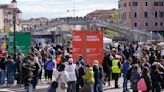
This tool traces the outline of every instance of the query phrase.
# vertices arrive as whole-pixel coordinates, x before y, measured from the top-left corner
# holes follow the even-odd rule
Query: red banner
[[[80,31],[73,31],[72,34],[72,48],[73,46],[72,51],[72,56],[74,60],[74,62],[77,62],[79,56],[85,57],[84,56],[84,41],[85,43],[84,38],[84,33],[83,33]]]
[[[92,65],[94,60],[98,60],[100,64],[102,64],[103,56],[103,32],[101,31],[73,31],[73,39],[72,43],[73,49],[73,58],[75,62],[78,60],[78,56],[81,55],[82,55],[87,64],[88,64]]]

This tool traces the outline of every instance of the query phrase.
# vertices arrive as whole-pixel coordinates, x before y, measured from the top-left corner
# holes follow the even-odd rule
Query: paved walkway
[[[104,86],[104,92],[123,92],[123,86],[122,88],[123,80],[121,77],[119,80],[119,86],[120,88],[115,89],[114,86],[114,81],[111,81],[111,86],[106,87],[108,86]],[[0,90],[0,92],[25,92],[23,85],[22,87],[15,86],[7,88],[8,87],[2,87],[1,85]],[[34,91],[32,92],[47,92],[47,87],[48,89],[49,84],[48,84],[44,81],[43,80],[42,84],[38,84],[38,85]],[[164,92],[164,90],[162,91],[160,92]],[[132,90],[129,91],[132,92]]]

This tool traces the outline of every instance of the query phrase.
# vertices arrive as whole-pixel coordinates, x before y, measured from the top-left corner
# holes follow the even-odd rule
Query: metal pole
[[[87,61],[87,56],[86,49],[87,51],[86,44],[87,44],[86,41],[87,40],[86,37],[87,39],[86,34],[86,30],[82,32],[84,32],[84,57],[85,65],[86,65]],[[85,67],[86,67],[86,66],[85,66]]]
[[[12,11],[14,11],[13,14],[14,12],[13,17],[13,33],[14,31],[13,36],[14,36],[13,43],[14,55],[14,59],[16,62],[16,19],[15,10]]]

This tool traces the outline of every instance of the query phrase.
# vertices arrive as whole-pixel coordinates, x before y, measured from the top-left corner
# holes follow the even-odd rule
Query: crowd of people
[[[92,61],[92,65],[86,63],[82,56],[79,56],[77,61],[73,61],[72,55],[71,48],[58,45],[48,45],[44,47],[40,44],[34,45],[36,46],[31,47],[30,53],[26,56],[21,53],[17,53],[15,62],[12,55],[5,54],[0,60],[0,85],[5,85],[9,87],[14,85],[14,79],[19,87],[24,85],[26,92],[32,92],[36,88],[38,83],[42,83],[43,79],[44,80],[51,85],[47,89],[48,92],[103,92],[103,86],[112,86],[111,81],[112,79],[115,82],[114,87],[117,88],[123,86],[123,92],[130,92],[131,88],[135,92],[140,92],[138,91],[147,92],[161,92],[164,87],[164,58],[163,49],[154,45],[148,46],[144,45],[140,45],[130,43],[126,44],[121,44],[117,46],[113,46],[111,45],[109,49],[104,51],[104,56],[103,63],[97,60]],[[120,83],[120,78],[123,78],[123,84]],[[131,83],[129,88],[128,83]]]

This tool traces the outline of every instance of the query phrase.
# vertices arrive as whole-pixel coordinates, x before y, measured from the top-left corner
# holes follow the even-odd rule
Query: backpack
[[[144,78],[142,78],[138,81],[137,88],[139,91],[146,91],[147,90],[147,86]]]
[[[130,80],[132,68],[131,66],[127,71],[126,74],[127,80]]]

